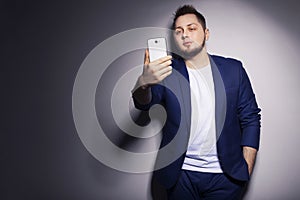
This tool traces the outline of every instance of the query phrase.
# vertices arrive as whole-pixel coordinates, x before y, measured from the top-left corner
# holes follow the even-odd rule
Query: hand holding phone
[[[165,38],[152,38],[147,41],[148,47],[145,52],[145,56],[143,69],[143,73],[139,77],[135,86],[133,94],[139,103],[144,104],[148,104],[151,100],[151,90],[149,90],[149,86],[160,82],[164,80],[168,76],[172,73],[172,66],[171,68],[172,61],[172,57],[167,55],[167,49],[166,42]]]
[[[160,82],[163,80],[172,73],[172,66],[171,68],[172,61],[172,57],[167,55],[166,41],[165,38],[152,38],[147,41],[148,43],[148,48],[145,53],[145,59],[144,64],[143,73],[139,79],[140,85],[144,86],[144,88],[152,84],[155,84]]]

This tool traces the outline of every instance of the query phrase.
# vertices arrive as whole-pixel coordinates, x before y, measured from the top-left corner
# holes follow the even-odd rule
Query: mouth
[[[185,41],[187,42],[183,42],[183,46],[187,46],[186,47],[191,45],[193,43],[190,41]]]

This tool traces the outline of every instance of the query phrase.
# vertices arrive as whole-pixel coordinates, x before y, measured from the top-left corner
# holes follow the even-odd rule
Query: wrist
[[[139,81],[139,87],[144,90],[147,90],[149,87],[149,85],[145,83],[145,82],[142,75],[139,77],[138,83]]]

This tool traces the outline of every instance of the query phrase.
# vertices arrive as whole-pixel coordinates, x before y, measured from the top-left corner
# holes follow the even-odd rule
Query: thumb
[[[145,65],[149,64],[150,60],[149,56],[149,52],[148,47],[145,51],[144,59],[144,63]]]

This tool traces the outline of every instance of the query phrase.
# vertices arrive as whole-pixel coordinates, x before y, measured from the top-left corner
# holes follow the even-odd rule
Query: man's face
[[[193,57],[202,51],[202,50],[205,46],[205,41],[208,39],[209,35],[208,28],[204,31],[202,26],[199,22],[197,18],[194,14],[187,14],[179,17],[177,19],[175,23],[175,27],[174,36],[175,42],[183,57],[187,59]]]

